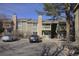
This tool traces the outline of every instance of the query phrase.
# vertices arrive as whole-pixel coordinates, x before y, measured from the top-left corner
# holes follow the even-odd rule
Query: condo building
[[[57,24],[60,22],[57,20],[44,20],[42,19],[42,15],[38,15],[38,19],[36,20],[23,18],[17,19],[16,15],[12,15],[12,19],[8,20],[4,20],[3,25],[3,26],[5,29],[5,31],[10,32],[15,32],[15,34],[17,30],[18,34],[20,33],[25,36],[32,35],[32,34],[36,34],[40,36],[40,37],[44,36],[42,37],[47,37],[54,38],[57,34],[56,35],[56,30]]]

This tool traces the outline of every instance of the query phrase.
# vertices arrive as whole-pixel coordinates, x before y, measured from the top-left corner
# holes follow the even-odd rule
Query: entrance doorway
[[[51,38],[55,38],[57,36],[56,31],[57,24],[55,23],[53,24],[51,24]]]

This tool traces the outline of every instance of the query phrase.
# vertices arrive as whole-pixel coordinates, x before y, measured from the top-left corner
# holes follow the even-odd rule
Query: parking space
[[[57,42],[58,44],[59,42],[55,41],[58,39],[47,39],[43,38],[43,41],[39,43],[29,43],[29,40],[27,39],[22,39],[18,41],[10,42],[2,42],[4,41],[0,40],[0,57],[2,54],[2,56],[6,55],[4,56],[10,56],[8,55],[15,56],[40,56],[41,54],[42,49],[45,44],[50,45],[51,45],[53,46],[54,50],[55,48],[53,45],[54,44]]]

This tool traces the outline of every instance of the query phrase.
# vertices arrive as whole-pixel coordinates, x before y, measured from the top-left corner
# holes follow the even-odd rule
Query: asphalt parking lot
[[[56,47],[57,47],[55,42],[52,40],[43,40],[43,42],[37,43],[29,43],[28,39],[20,39],[22,40],[11,42],[2,42],[4,41],[0,40],[0,56],[40,56],[42,52],[43,46],[46,45],[50,45],[52,47],[53,51],[54,51]],[[56,41],[56,40],[55,39],[55,41]]]

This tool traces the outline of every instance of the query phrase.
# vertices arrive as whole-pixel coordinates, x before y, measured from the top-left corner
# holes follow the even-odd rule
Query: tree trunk
[[[70,39],[70,20],[71,19],[67,18],[66,23],[66,29],[67,33],[66,34],[66,38],[69,43]]]

